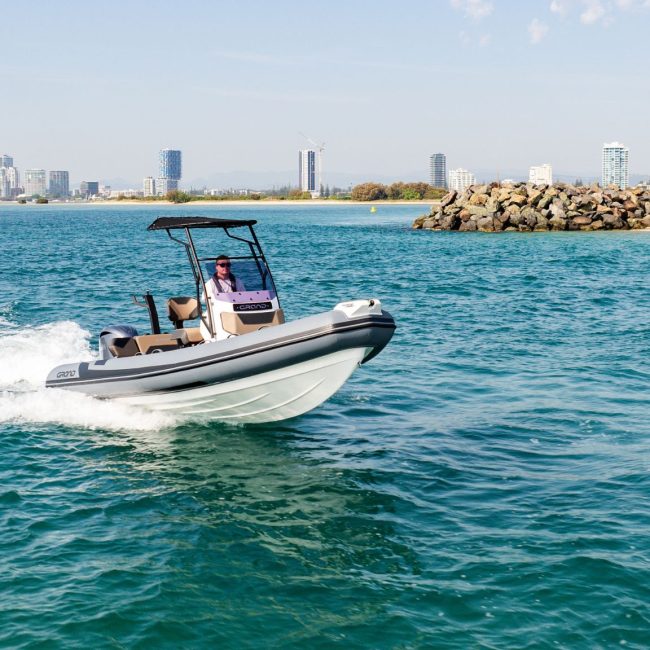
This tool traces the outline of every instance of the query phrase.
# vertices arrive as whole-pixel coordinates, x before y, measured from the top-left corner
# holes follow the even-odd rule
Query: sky
[[[446,152],[449,168],[463,167],[483,176],[526,174],[529,166],[550,162],[556,175],[598,177],[603,142],[620,141],[630,148],[630,172],[650,176],[649,62],[650,0],[332,0],[328,2],[229,0],[49,2],[0,0],[0,37],[4,54],[0,62],[0,153],[13,154],[17,168],[70,169],[71,180],[95,180],[139,187],[144,176],[157,174],[157,151],[167,147],[183,150],[183,185],[216,187],[231,182],[245,187],[297,182],[297,150],[310,145],[304,134],[324,146],[323,175],[326,182],[426,180],[431,153]]]

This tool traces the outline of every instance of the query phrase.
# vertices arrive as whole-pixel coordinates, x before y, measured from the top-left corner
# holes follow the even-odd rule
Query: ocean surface
[[[374,215],[364,206],[183,207],[0,206],[0,648],[648,648],[650,639],[650,233],[431,233],[409,229],[423,206],[381,206]],[[162,233],[145,232],[155,216],[193,214],[255,218],[289,320],[322,311],[345,299],[378,296],[399,324],[390,346],[353,376],[331,400],[309,414],[278,424],[246,426],[208,425],[133,409],[42,387],[47,371],[58,363],[93,357],[100,327],[122,321],[147,330],[146,312],[130,303],[130,295],[150,288],[161,308],[167,296],[187,293],[189,268],[181,250]]]

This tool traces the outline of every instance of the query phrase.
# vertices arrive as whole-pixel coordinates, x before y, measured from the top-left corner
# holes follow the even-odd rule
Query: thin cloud
[[[555,13],[564,16],[568,13],[570,3],[565,0],[553,0],[550,5],[550,9],[551,13]]]
[[[589,0],[584,3],[586,7],[580,16],[580,20],[583,24],[590,25],[596,23],[604,18],[607,13],[607,9],[600,0]]]
[[[585,25],[593,25],[600,24],[604,26],[610,25],[615,18],[616,15],[624,12],[638,12],[645,11],[650,9],[650,0],[551,0],[549,7],[550,12],[565,18],[574,8],[578,9],[580,22]]]
[[[462,11],[465,15],[474,20],[479,20],[491,14],[494,9],[493,3],[488,0],[451,0],[451,5],[454,9]]]
[[[534,18],[528,26],[528,30],[531,44],[535,45],[541,42],[548,32],[549,29],[547,25],[541,22],[538,18]]]
[[[650,9],[650,0],[615,0],[618,7],[624,10],[629,10]]]

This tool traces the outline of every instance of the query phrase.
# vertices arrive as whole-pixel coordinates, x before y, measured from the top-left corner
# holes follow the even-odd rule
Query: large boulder
[[[536,228],[537,223],[537,219],[538,213],[531,207],[525,206],[521,211],[521,219],[520,223],[525,223],[532,229]]]
[[[577,216],[571,219],[573,225],[579,226],[583,226],[590,225],[592,222],[592,218],[589,216],[583,215],[585,216]]]
[[[483,217],[478,220],[477,225],[479,231],[486,232],[494,232],[494,219],[490,216],[486,216],[488,217]]]
[[[549,206],[550,211],[553,216],[561,218],[566,219],[567,216],[560,202],[553,202]]]
[[[525,205],[527,202],[527,196],[524,194],[517,193],[513,193],[509,199],[509,203],[521,206]]]
[[[560,231],[566,230],[567,226],[567,218],[554,215],[547,221],[551,226],[553,230]]]
[[[469,205],[477,205],[481,206],[485,204],[488,200],[488,195],[483,193],[474,193],[469,200]]]
[[[445,215],[440,221],[440,227],[445,230],[453,230],[457,229],[460,223],[460,217],[457,215]]]
[[[536,206],[544,195],[543,192],[535,188],[533,188],[528,190],[528,203],[532,206]]]
[[[501,210],[501,206],[499,202],[494,197],[490,197],[485,205],[486,209],[491,213],[497,213]]]
[[[549,223],[548,219],[539,213],[536,213],[536,220],[537,222],[535,228],[536,231],[545,231],[549,230]]]
[[[623,222],[619,215],[608,213],[602,215],[602,219],[605,229],[619,229],[623,228]]]
[[[440,206],[443,208],[450,204],[455,200],[458,195],[458,191],[452,190],[442,198]]]
[[[459,231],[476,231],[477,229],[477,225],[475,221],[469,220],[468,221],[464,221],[460,223]]]
[[[538,201],[536,206],[539,210],[548,208],[551,204],[553,200],[553,195],[549,194],[548,190]]]
[[[479,217],[488,217],[488,212],[487,208],[480,205],[471,205],[467,207],[467,210],[471,215]]]

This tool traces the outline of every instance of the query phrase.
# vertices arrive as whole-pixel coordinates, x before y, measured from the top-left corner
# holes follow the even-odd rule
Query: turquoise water
[[[380,207],[376,215],[356,206],[247,208],[0,206],[3,248],[0,271],[0,647],[277,648],[646,648],[650,637],[650,293],[647,287],[650,233],[550,233],[485,235],[410,231],[410,221],[424,209],[410,206]],[[161,300],[188,283],[182,252],[162,234],[144,231],[158,214],[195,213],[259,218],[258,229],[289,319],[324,310],[347,298],[378,296],[399,324],[392,343],[317,411],[280,424],[233,427],[178,421],[40,387],[48,369],[62,359],[90,356],[100,326],[129,321],[146,330],[145,312],[130,304],[130,294],[149,289]]]

